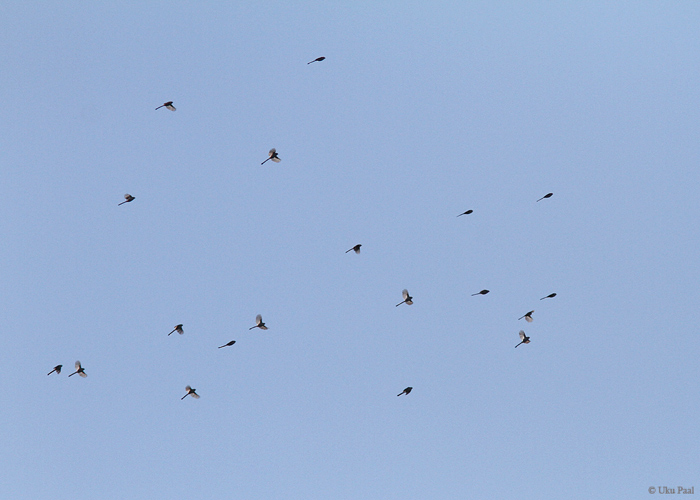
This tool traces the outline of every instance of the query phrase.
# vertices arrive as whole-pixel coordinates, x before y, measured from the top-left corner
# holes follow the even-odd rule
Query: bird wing
[[[193,398],[198,399],[201,397],[195,392],[192,392],[190,393]]]
[[[76,361],[75,364],[75,366],[76,370],[80,370],[81,369],[81,365],[80,361]]]
[[[192,389],[191,386],[187,385],[186,388],[186,392],[190,393]]]
[[[522,339],[520,340],[524,340],[526,336],[524,331],[522,330],[519,331],[519,337]]]
[[[167,105],[166,104],[166,108],[172,111],[176,111],[176,108],[171,104]]]
[[[402,291],[402,295],[405,301],[406,300],[407,300],[409,296],[407,289],[405,289]]]
[[[272,148],[269,152],[269,157],[272,157],[276,152],[276,148]]]
[[[87,375],[84,371],[81,371],[78,373],[80,377],[86,378],[87,376]]]
[[[256,325],[258,325],[259,326],[262,322],[262,318],[260,314],[259,313],[256,317]]]
[[[281,159],[277,157],[275,157],[271,158],[272,161],[276,163],[282,162],[281,161]]]

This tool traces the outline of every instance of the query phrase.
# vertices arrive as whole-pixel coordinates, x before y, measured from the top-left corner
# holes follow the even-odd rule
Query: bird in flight
[[[269,157],[264,161],[260,164],[262,165],[268,161],[271,160],[274,162],[278,163],[282,160],[278,157],[278,155],[275,148],[272,148],[269,152]]]
[[[558,294],[554,293],[552,293],[546,296],[541,298],[540,300],[543,300],[549,298],[553,298]]]
[[[353,251],[357,254],[360,254],[361,250],[360,250],[362,245],[360,244],[358,244],[353,247],[345,252],[346,253],[350,253],[348,252]]]
[[[490,291],[486,289],[484,289],[479,292],[474,294],[472,294],[472,296],[481,295],[485,295],[489,293]]]
[[[59,364],[60,365],[56,365],[47,375],[51,375],[50,374],[55,372],[58,374],[60,374],[61,370],[63,365]]]
[[[521,344],[529,344],[530,342],[530,337],[526,336],[524,331],[522,330],[519,331],[519,337],[520,335],[521,342],[515,346],[516,348]]]
[[[186,387],[186,394],[180,399],[183,400],[189,395],[196,399],[198,399],[201,397],[197,394],[196,393],[196,389],[191,388],[188,384]]]
[[[519,320],[525,318],[526,321],[529,322],[533,322],[532,314],[534,313],[534,310],[528,312],[527,313],[519,318],[517,319]]]
[[[405,303],[408,305],[412,305],[413,303],[413,297],[410,296],[406,288],[402,291],[402,295],[404,299],[404,300],[395,306],[397,307],[402,304]]]
[[[134,200],[136,198],[128,193],[124,195],[125,201],[122,202],[118,204],[118,206],[122,205],[122,204],[130,202]]]
[[[87,377],[87,375],[81,365],[80,361],[76,361],[75,364],[76,371],[69,375],[69,377],[78,374],[83,378]]]
[[[229,346],[231,346],[237,342],[234,340],[231,341],[223,345],[218,347],[220,349]]]
[[[458,215],[457,217],[464,215],[468,215],[474,212],[472,211],[474,210],[469,209],[471,210],[468,210]]]
[[[161,109],[159,108],[165,107],[170,110],[172,111],[176,111],[176,109],[173,105],[173,101],[170,101],[166,102],[162,105],[156,108],[156,110]]]
[[[268,328],[262,320],[262,318],[260,314],[259,313],[256,317],[256,325],[248,329],[251,330],[255,328],[259,328],[263,330],[267,330]]]
[[[306,64],[310,64],[315,62],[319,62],[325,60],[326,57],[322,56],[317,58],[312,61],[311,61]]]
[[[183,325],[184,324],[179,324],[174,327],[174,328],[168,335],[169,337],[172,333],[177,332],[181,335],[184,334]]]
[[[408,395],[412,390],[414,388],[410,387],[407,387],[400,393],[396,396],[400,396],[404,394]]]
[[[553,193],[551,192],[549,193],[548,193],[541,198],[537,200],[537,202],[541,201],[541,200],[549,198],[553,196]]]

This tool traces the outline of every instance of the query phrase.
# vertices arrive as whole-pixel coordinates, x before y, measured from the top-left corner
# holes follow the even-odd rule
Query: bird
[[[262,165],[268,161],[268,160],[272,160],[274,162],[278,163],[282,160],[278,157],[278,155],[275,148],[272,148],[269,152],[269,157],[264,161],[260,164]]]
[[[400,396],[404,394],[408,395],[412,390],[414,388],[410,387],[406,387],[402,392],[397,395],[398,396]]]
[[[128,193],[124,195],[125,201],[122,202],[118,204],[118,206],[122,205],[122,204],[130,202],[134,200],[136,198]]]
[[[310,64],[314,62],[319,62],[325,60],[326,57],[322,56],[317,58],[312,61],[311,61],[306,64]]]
[[[490,291],[486,289],[484,289],[479,292],[474,294],[472,294],[472,296],[481,295],[485,295],[489,293]]]
[[[186,389],[187,393],[180,399],[183,400],[189,395],[196,399],[198,399],[201,397],[197,394],[196,393],[196,389],[191,388],[188,384],[186,387]]]
[[[405,288],[402,292],[402,297],[403,295],[404,300],[395,306],[397,307],[402,304],[405,303],[408,305],[412,305],[413,303],[413,297],[411,297],[406,289]]]
[[[468,210],[458,215],[457,217],[464,215],[468,215],[474,212],[472,211],[474,210],[469,209],[471,210]]]
[[[251,330],[255,328],[259,328],[263,330],[267,330],[268,328],[262,320],[262,318],[260,314],[259,313],[256,317],[256,325],[248,329]]]
[[[526,321],[529,322],[533,322],[532,314],[534,313],[534,310],[528,312],[527,313],[519,318],[517,319],[519,320],[525,318]]]
[[[54,372],[55,372],[58,374],[60,374],[61,370],[63,365],[59,364],[60,365],[56,365],[47,375],[49,375]]]
[[[161,109],[159,108],[165,107],[170,110],[172,111],[176,111],[176,109],[173,105],[173,101],[170,101],[166,102],[162,105],[156,108],[156,110]]]
[[[231,346],[237,342],[234,340],[231,341],[223,345],[218,347],[219,349],[222,348],[229,346]]]
[[[184,324],[179,324],[174,327],[174,329],[167,335],[169,336],[173,333],[177,331],[180,335],[184,334],[183,325]]]
[[[544,199],[549,198],[553,196],[553,193],[551,192],[549,193],[548,193],[541,198],[536,201],[538,202]]]
[[[540,300],[543,300],[547,298],[552,298],[556,296],[558,294],[554,293],[552,293],[546,296],[541,298]]]
[[[360,244],[358,244],[353,247],[345,252],[346,253],[350,253],[348,252],[353,251],[357,254],[360,254],[361,250],[360,249],[362,245]]]
[[[69,375],[69,377],[78,374],[83,378],[87,377],[87,375],[81,365],[80,361],[76,361],[75,364],[76,371]]]
[[[521,344],[529,344],[530,342],[530,337],[526,336],[524,331],[522,330],[519,331],[519,337],[520,335],[521,342],[515,346],[516,348]]]

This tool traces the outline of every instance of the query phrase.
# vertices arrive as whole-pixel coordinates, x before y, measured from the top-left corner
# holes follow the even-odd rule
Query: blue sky
[[[219,2],[76,3],[48,2],[0,5],[0,179],[3,189],[0,371],[6,395],[0,418],[0,496],[9,498],[208,499],[641,498],[650,486],[700,486],[698,285],[699,153],[700,6],[690,2],[472,2],[240,3]],[[259,165],[274,146],[283,162]],[[186,384],[196,388],[202,399],[181,399]],[[89,376],[67,378],[78,359]],[[270,330],[249,330],[260,312]],[[396,308],[406,287],[416,303]],[[533,341],[513,350],[523,328]],[[65,366],[60,376],[45,374],[59,362]],[[516,319],[534,308],[533,324]],[[172,99],[178,111],[154,108]],[[166,336],[180,322],[186,334]],[[396,397],[407,385],[415,388],[409,396]],[[119,207],[125,192],[137,198]],[[361,242],[362,254],[344,252]]]

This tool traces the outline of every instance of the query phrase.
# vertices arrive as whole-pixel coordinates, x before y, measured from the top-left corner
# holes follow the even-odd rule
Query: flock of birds
[[[282,162],[275,148],[271,148],[268,153],[268,157],[260,164],[263,165],[270,160],[276,163]],[[395,305],[397,307],[403,304],[409,305],[413,305],[413,298],[406,288],[402,292],[403,300]],[[268,330],[268,328],[262,319],[262,315],[258,314],[255,320],[255,325],[249,328],[249,330],[256,328],[263,330]],[[75,371],[68,376],[70,377],[76,374],[84,378],[88,376],[79,361],[75,361]],[[195,389],[188,385],[185,388],[186,394],[180,399],[183,400],[188,396],[192,396],[195,400],[200,398]],[[521,341],[515,346],[516,348],[522,344],[530,344],[530,337],[526,335],[524,331],[520,329],[519,336]],[[172,112],[177,111],[172,101],[168,101],[154,109],[157,110],[164,107]],[[517,319],[519,320],[524,319],[529,323],[533,322],[532,314],[536,311],[532,310]],[[178,324],[168,334],[168,336],[176,332],[181,335],[184,334],[183,324]],[[134,201],[135,197],[128,193],[123,196],[125,200],[118,204],[118,206]],[[362,244],[357,244],[344,253],[354,251],[356,255],[361,253]],[[60,374],[63,366],[60,364],[55,366],[47,375],[51,375],[53,373]],[[487,288],[471,295],[474,296],[485,295],[491,292]],[[410,394],[414,387],[408,386],[398,396]],[[538,202],[552,197],[554,193],[550,192],[535,201]],[[218,347],[219,349],[232,346],[237,342],[232,340],[227,343]],[[315,59],[306,64],[310,64],[323,61],[327,58],[322,56]],[[557,293],[552,293],[539,299],[543,300],[556,297]],[[469,215],[473,213],[473,209],[469,209],[457,216]]]

